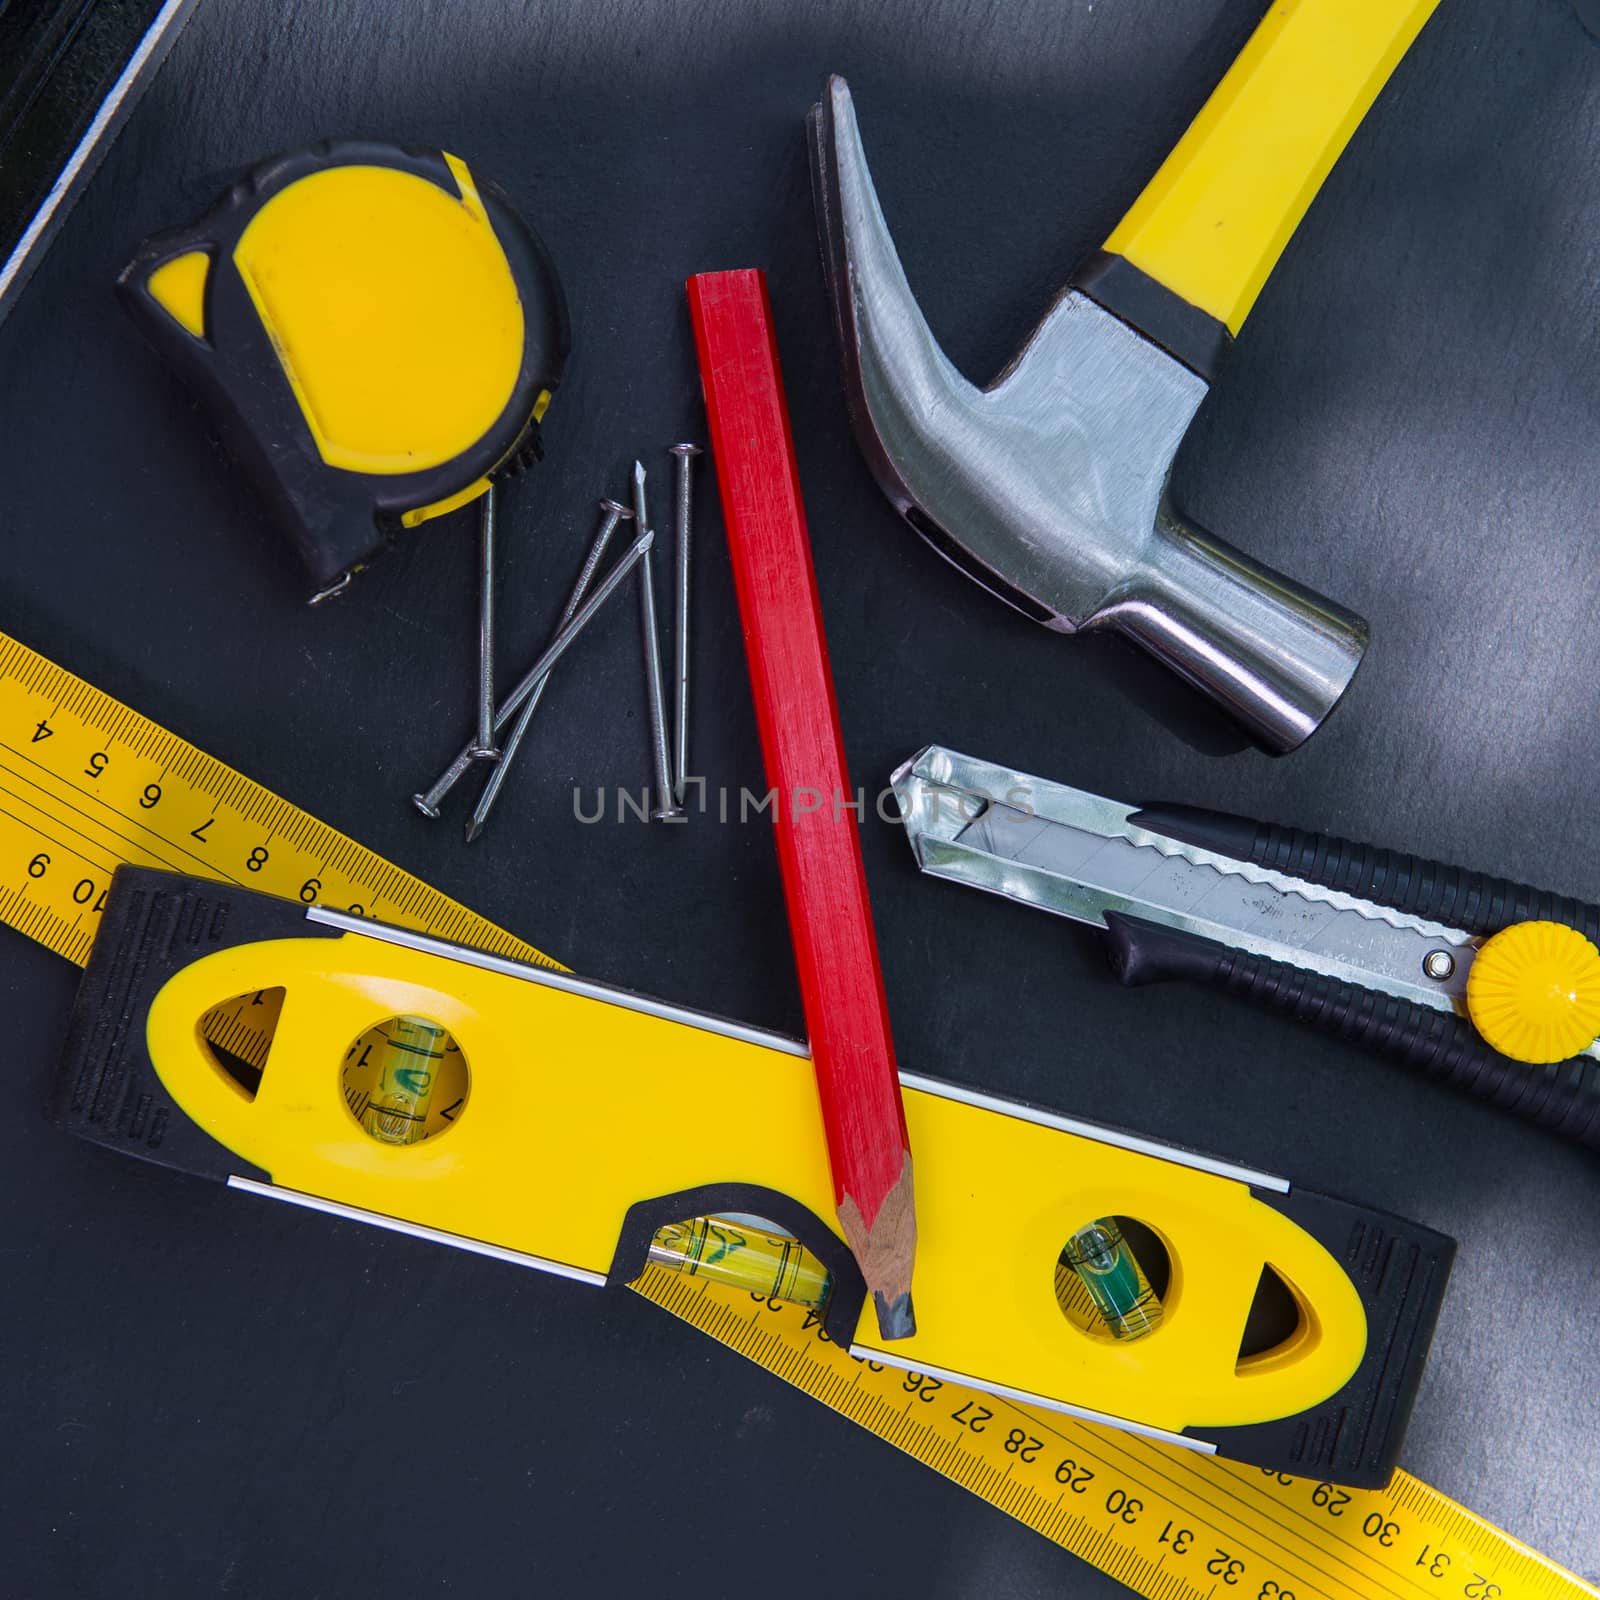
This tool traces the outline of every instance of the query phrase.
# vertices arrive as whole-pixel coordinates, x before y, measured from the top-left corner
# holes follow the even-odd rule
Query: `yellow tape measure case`
[[[59,1079],[58,1120],[72,1132],[157,1162],[330,1212],[597,1284],[637,1278],[655,1229],[698,1216],[740,1212],[768,1218],[821,1260],[835,1280],[823,1317],[831,1335],[856,1353],[1198,1450],[1356,1486],[1382,1485],[1392,1471],[1448,1275],[1454,1243],[1428,1229],[1219,1160],[906,1072],[902,1077],[926,1214],[918,1261],[919,1330],[901,1346],[881,1350],[850,1254],[830,1223],[832,1186],[808,1058],[793,1040],[327,910],[140,868],[117,873],[76,1003]],[[1164,1312],[1148,1337],[1118,1340],[1075,1319],[1057,1280],[1064,1244],[1097,1216],[1139,1220],[1169,1253]],[[232,999],[276,994],[282,1009],[262,1069],[229,1060],[209,1043],[202,1023]],[[1248,1331],[1270,1269],[1287,1294],[1288,1321],[1260,1343]]]
[[[403,530],[469,501],[540,456],[540,423],[569,353],[570,332],[563,290],[548,251],[501,193],[449,153],[373,142],[333,142],[271,159],[237,182],[198,223],[149,239],[118,279],[122,297],[146,336],[207,402],[231,450],[267,495],[321,594],[370,561]]]

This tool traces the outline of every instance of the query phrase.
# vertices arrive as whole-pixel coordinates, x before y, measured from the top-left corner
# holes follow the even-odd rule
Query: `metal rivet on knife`
[[[1423,969],[1426,976],[1437,981],[1442,981],[1451,977],[1455,970],[1455,961],[1453,956],[1447,951],[1441,949],[1428,952],[1423,961]]]

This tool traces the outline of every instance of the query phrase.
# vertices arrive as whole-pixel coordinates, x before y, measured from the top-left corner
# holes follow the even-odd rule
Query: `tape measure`
[[[448,152],[346,140],[274,157],[234,184],[198,222],[147,241],[118,280],[126,304],[146,335],[210,406],[234,454],[253,476],[324,597],[337,590],[402,532],[476,498],[541,455],[540,425],[571,344],[564,293],[544,244],[499,191]]]
[[[1150,1600],[1215,1600],[1226,1595],[1271,1600],[1563,1600],[1600,1593],[1402,1470],[1382,1491],[1350,1490],[1224,1462],[942,1382],[934,1376],[854,1359],[829,1340],[817,1313],[651,1265],[633,1287],[647,1298],[991,1503]]]
[[[86,963],[115,867],[128,863],[191,873],[309,904],[316,902],[422,930],[539,966],[559,967],[554,960],[0,632],[0,919],[80,966]],[[250,1018],[247,1005],[236,1012],[214,1014],[222,1043],[247,1059],[262,1061],[272,1028]]]
[[[1597,1591],[1403,1472],[1383,1491],[1353,1491],[1235,1466],[961,1388],[926,1374],[855,1360],[824,1339],[815,1314],[652,1266],[635,1286],[653,1302],[777,1374],[1152,1600],[1233,1594],[1263,1600],[1385,1600],[1577,1600]],[[86,960],[112,870],[124,862],[205,875],[306,903],[316,900],[549,967],[557,963],[29,649],[0,633],[0,918],[69,959]],[[214,1020],[241,1055],[265,1051],[265,1030],[246,999]]]

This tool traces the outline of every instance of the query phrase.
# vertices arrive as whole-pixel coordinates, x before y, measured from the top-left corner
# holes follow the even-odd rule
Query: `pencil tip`
[[[879,1325],[880,1336],[886,1340],[893,1340],[911,1337],[917,1331],[911,1294],[907,1292],[890,1299],[881,1291],[875,1291],[873,1297]]]

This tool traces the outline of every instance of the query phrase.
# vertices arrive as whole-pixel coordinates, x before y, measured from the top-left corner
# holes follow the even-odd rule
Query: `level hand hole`
[[[239,995],[212,1008],[200,1019],[199,1034],[203,1049],[216,1070],[252,1102],[257,1095],[286,994],[282,985]]]
[[[1087,1336],[1108,1341],[1126,1342],[1148,1335],[1160,1324],[1163,1299],[1171,1278],[1171,1258],[1164,1243],[1153,1230],[1136,1219],[1118,1215],[1087,1220],[1071,1232],[1055,1264],[1055,1295],[1065,1320]]]
[[[1240,1370],[1247,1370],[1251,1363],[1287,1346],[1301,1329],[1304,1319],[1299,1299],[1288,1283],[1269,1265],[1264,1265],[1250,1307],[1238,1355]]]
[[[367,1135],[379,1143],[395,1146],[415,1145],[447,1131],[461,1116],[470,1092],[470,1077],[465,1057],[451,1034],[439,1023],[419,1015],[392,1016],[364,1031],[348,1048],[341,1069],[341,1088],[347,1107]]]

